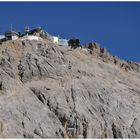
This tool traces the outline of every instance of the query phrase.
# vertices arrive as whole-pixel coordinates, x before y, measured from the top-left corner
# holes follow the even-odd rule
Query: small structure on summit
[[[59,38],[59,40],[58,45],[61,46],[68,46],[68,40],[67,39]]]
[[[58,36],[51,36],[51,38],[52,42],[60,46],[68,46],[68,40],[63,38],[61,38]]]
[[[53,43],[58,44],[59,42],[59,37],[57,36],[52,36],[52,39]]]
[[[6,40],[15,40],[19,38],[20,34],[20,33],[13,31],[9,31],[11,32],[5,32],[5,36]]]
[[[30,30],[28,25],[26,28],[25,26],[25,33],[27,36]]]
[[[1,34],[0,39],[0,44],[2,44],[4,42],[11,40],[15,40],[21,37],[23,40],[26,39],[33,40],[37,40],[41,38],[50,40],[51,41],[55,44],[59,45],[60,46],[66,46],[64,47],[70,46],[70,47],[75,49],[76,48],[82,45],[80,45],[80,40],[78,38],[74,38],[70,39],[62,38],[58,35],[59,36],[55,36],[51,35],[45,31],[40,27],[36,27],[36,28],[30,30],[28,25],[27,27],[26,25],[24,32],[24,33],[14,31],[12,27],[12,24],[10,30],[10,31],[4,33],[6,34],[2,36]]]
[[[9,32],[5,32],[5,36],[6,40],[15,40],[19,38],[20,34],[20,32],[13,31],[12,26],[11,24],[11,30]]]
[[[5,35],[2,35],[0,38],[0,44],[1,44],[6,41],[11,40],[15,40],[19,38],[20,36],[20,32],[13,31],[12,26],[11,24],[11,28],[10,31],[6,32],[5,31]]]

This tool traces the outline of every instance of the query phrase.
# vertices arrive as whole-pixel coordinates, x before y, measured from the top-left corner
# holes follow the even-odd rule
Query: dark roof
[[[19,36],[19,33],[14,31],[8,31],[10,32],[5,32],[5,36],[10,35],[15,35]]]

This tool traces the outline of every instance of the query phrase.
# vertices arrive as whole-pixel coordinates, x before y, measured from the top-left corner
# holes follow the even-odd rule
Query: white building
[[[50,36],[51,39],[53,43],[54,43],[61,46],[68,46],[68,40],[67,39],[59,38],[59,36]]]
[[[52,39],[53,43],[58,44],[59,42],[59,37],[57,36],[52,36]]]
[[[19,33],[12,31],[8,32],[6,32],[5,35],[6,40],[15,40],[19,38]]]
[[[63,46],[68,46],[68,40],[66,39],[59,39],[58,45]]]

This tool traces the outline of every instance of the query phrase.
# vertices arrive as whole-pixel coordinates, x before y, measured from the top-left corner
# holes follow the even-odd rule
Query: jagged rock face
[[[49,39],[50,35],[40,27],[30,30],[28,34],[31,35],[33,35],[44,38],[45,39],[49,38],[47,39]]]
[[[40,41],[34,41],[24,40],[25,41],[20,40],[8,42],[0,46],[0,138],[66,138],[70,136],[67,131],[67,127],[71,119],[76,120],[76,137],[83,138],[140,138],[140,75],[139,70],[132,69],[127,71],[121,68],[112,61],[113,56],[107,53],[107,51],[94,44],[87,46],[87,48],[79,48],[72,50],[69,48],[60,47],[55,45],[47,39]],[[128,64],[134,67],[139,65],[131,62],[131,64],[120,60],[120,63]]]
[[[89,49],[90,54],[91,54],[97,57],[98,58],[102,59],[104,62],[110,63],[114,64],[118,66],[126,71],[131,71],[131,70],[133,71],[140,72],[140,65],[139,63],[135,63],[130,61],[125,62],[127,61],[122,60],[115,56],[113,56],[108,52],[107,51],[105,48],[101,48],[101,47],[98,43],[94,42],[92,42],[84,46],[85,48]]]

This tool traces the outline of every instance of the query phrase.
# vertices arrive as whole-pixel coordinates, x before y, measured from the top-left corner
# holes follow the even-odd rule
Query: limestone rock
[[[26,40],[22,41],[21,39],[14,41],[10,41],[0,45],[0,138],[68,138],[68,134],[67,130],[68,129],[71,116],[76,122],[76,138],[140,138],[140,65],[137,63],[124,61],[108,53],[106,49],[101,48],[99,44],[95,43],[91,43],[85,47],[73,50],[68,47],[66,48],[55,45],[48,38],[43,38],[42,40],[36,41]]]

